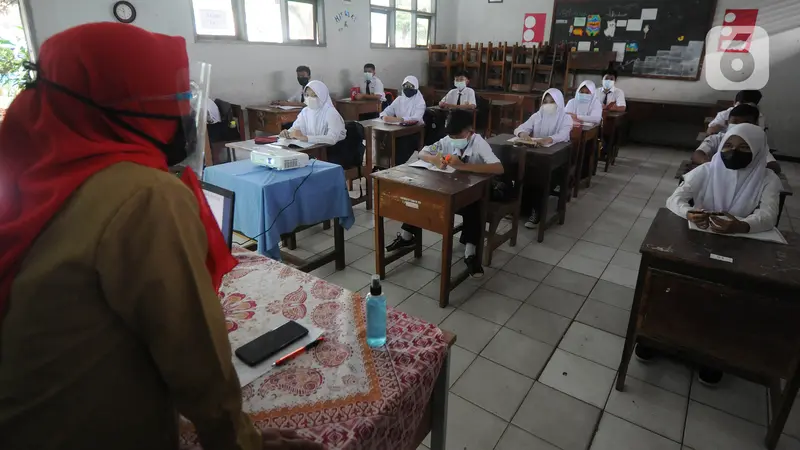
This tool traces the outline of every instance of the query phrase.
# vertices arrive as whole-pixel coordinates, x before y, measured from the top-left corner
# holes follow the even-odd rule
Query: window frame
[[[325,13],[323,0],[280,0],[282,37],[284,42],[274,42],[252,41],[248,40],[247,25],[245,10],[245,0],[228,0],[231,4],[234,21],[234,35],[228,36],[198,34],[193,0],[188,0],[191,6],[193,31],[195,42],[216,42],[237,43],[255,45],[300,46],[323,47],[327,46],[325,28]],[[314,39],[289,39],[289,10],[288,5],[289,1],[310,4],[314,6]]]
[[[370,48],[410,50],[423,50],[428,48],[428,45],[435,43],[436,29],[437,0],[431,0],[432,12],[422,12],[418,11],[418,0],[412,0],[411,10],[397,7],[397,0],[389,0],[389,6],[385,6],[373,5],[370,0]],[[411,39],[412,45],[409,47],[398,47],[396,41],[396,12],[399,11],[411,13]],[[387,16],[386,39],[386,44],[376,43],[372,43],[372,28],[371,15],[373,12],[385,14]],[[429,22],[428,33],[428,44],[423,46],[417,44],[417,18],[427,18]]]

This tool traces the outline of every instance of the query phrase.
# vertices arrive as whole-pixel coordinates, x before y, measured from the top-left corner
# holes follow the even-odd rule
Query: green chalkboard
[[[615,64],[616,69],[624,76],[687,80],[694,81],[699,79],[705,48],[705,38],[712,25],[717,0],[555,0],[552,29],[552,42],[565,45],[569,50],[582,51],[624,51],[624,57]]]

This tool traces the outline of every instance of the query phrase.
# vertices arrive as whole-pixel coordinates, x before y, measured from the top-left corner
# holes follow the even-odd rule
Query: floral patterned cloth
[[[385,348],[371,349],[366,345],[365,302],[361,296],[253,252],[234,249],[239,264],[223,281],[220,294],[232,348],[236,348],[289,319],[324,329],[326,341],[282,367],[271,370],[243,388],[244,407],[258,428],[292,428],[305,437],[324,444],[330,449],[408,449],[417,445],[413,440],[447,352],[447,346],[441,331],[435,326],[390,308],[388,314],[388,339]],[[181,432],[182,449],[193,448],[198,444],[192,425],[184,419]]]

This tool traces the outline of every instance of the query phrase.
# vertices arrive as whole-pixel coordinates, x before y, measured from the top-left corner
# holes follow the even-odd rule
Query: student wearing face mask
[[[472,88],[468,87],[469,81],[469,77],[468,72],[464,70],[460,70],[456,74],[454,81],[455,88],[449,91],[444,98],[440,101],[439,106],[446,109],[476,109],[477,105],[475,92]]]
[[[449,165],[457,171],[498,175],[503,174],[504,170],[501,162],[493,152],[489,144],[479,135],[474,133],[472,126],[472,115],[469,111],[455,110],[450,113],[445,129],[447,136],[432,145],[424,147],[419,154],[420,159],[443,168]],[[480,262],[480,255],[476,254],[476,247],[481,237],[482,222],[478,203],[474,203],[457,212],[464,219],[460,242],[465,245],[465,260],[470,276],[474,278],[482,278],[484,271]],[[385,248],[389,252],[414,245],[414,235],[420,232],[419,228],[403,224],[402,231],[391,244]],[[449,160],[444,159],[449,156]]]
[[[544,93],[540,109],[518,128],[514,130],[514,134],[521,139],[529,141],[535,145],[550,145],[563,142],[569,142],[573,122],[571,117],[565,111],[563,95],[559,89],[551,88]],[[540,206],[538,202],[541,196],[537,186],[525,186],[523,193],[523,208],[526,214],[530,211],[530,216],[524,225],[528,229],[536,228],[540,220],[538,213]],[[560,176],[556,174],[552,180],[561,180]]]
[[[271,104],[283,106],[297,106],[301,107],[305,106],[305,88],[310,81],[311,71],[309,66],[297,66],[296,72],[297,80],[300,86],[300,88],[296,91],[294,95],[287,100],[275,101]]]
[[[320,81],[315,80],[308,83],[304,92],[304,96],[306,107],[300,113],[291,128],[280,133],[281,138],[291,138],[312,143],[333,145],[345,139],[346,135],[345,122],[332,103],[326,85]]]
[[[743,104],[750,105],[757,108],[759,103],[762,98],[762,94],[757,90],[744,90],[738,92],[735,98],[734,106],[718,113],[709,125],[707,130],[707,134],[724,133],[730,123],[730,118],[733,108]],[[766,130],[767,129],[766,122],[764,115],[759,113],[757,124]]]
[[[615,85],[618,77],[617,70],[609,69],[603,73],[602,88],[598,94],[599,99],[602,105],[604,110],[615,111],[621,112],[626,110],[626,104],[624,92]]]
[[[374,100],[382,102],[382,103],[386,101],[384,86],[381,80],[377,77],[375,65],[371,63],[364,64],[363,72],[364,80],[361,86],[361,93],[356,95],[356,100]]]
[[[571,99],[566,106],[565,111],[572,119],[574,125],[582,123],[599,124],[602,120],[602,114],[603,106],[596,97],[596,87],[593,81],[587,80],[581,83],[574,99]]]
[[[413,76],[407,76],[404,80],[402,86],[402,95],[399,95],[379,116],[387,123],[396,124],[415,121],[420,124],[424,124],[423,117],[426,110],[425,100],[419,90],[419,83],[417,78]],[[395,154],[396,160],[393,164],[388,161],[378,161],[378,166],[385,167],[393,165],[399,165],[405,163],[412,154],[418,150],[419,136],[415,135],[409,135],[397,139],[395,145]]]

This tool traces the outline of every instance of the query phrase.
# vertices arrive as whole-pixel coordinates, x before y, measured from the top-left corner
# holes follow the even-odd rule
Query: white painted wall
[[[406,75],[416,75],[424,84],[426,77],[427,52],[423,50],[370,49],[369,8],[367,0],[355,0],[345,5],[342,0],[325,0],[326,31],[327,47],[284,46],[267,44],[194,42],[191,6],[191,0],[133,0],[137,12],[136,25],[151,31],[186,37],[190,59],[212,63],[212,96],[247,105],[262,104],[268,100],[286,98],[298,88],[293,69],[300,64],[311,66],[312,78],[324,81],[334,94],[349,95],[349,88],[361,82],[363,64],[370,62],[376,64],[379,75],[387,88],[398,88]],[[40,44],[55,33],[83,23],[114,20],[111,11],[113,0],[30,0],[37,41]],[[357,15],[355,27],[339,32],[332,16],[346,8]],[[444,35],[455,40],[455,28],[448,23],[442,27]],[[454,5],[457,0],[439,0],[440,7]]]
[[[782,153],[800,157],[800,147],[795,143],[800,136],[797,129],[800,118],[800,89],[798,83],[800,68],[800,0],[759,0],[755,4],[760,9],[758,23],[770,36],[771,51],[770,56],[770,82],[762,91],[764,98],[760,105],[770,124],[770,138],[772,146]],[[553,0],[506,0],[502,3],[489,4],[486,0],[460,0],[457,12],[458,24],[455,42],[518,42],[521,38],[523,14],[547,12],[548,16],[546,35],[549,35],[553,9]],[[618,84],[629,97],[652,99],[684,99],[688,101],[711,102],[721,99],[733,98],[736,93],[715,91],[706,83],[704,75],[697,81],[679,81],[638,78],[621,78]],[[714,23],[720,26],[725,9],[752,8],[755,2],[748,0],[718,0]],[[598,81],[600,77],[587,77]]]

